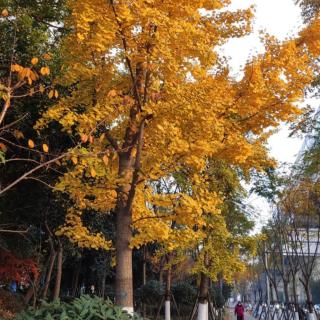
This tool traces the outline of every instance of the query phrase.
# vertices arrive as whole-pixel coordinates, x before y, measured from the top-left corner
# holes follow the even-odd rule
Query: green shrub
[[[186,282],[179,282],[175,283],[172,287],[172,292],[178,305],[185,305],[190,306],[192,307],[196,299],[197,295],[197,288],[196,288],[191,284],[189,282],[185,281]]]
[[[155,280],[150,280],[144,285],[139,288],[136,292],[136,299],[141,302],[148,304],[146,305],[151,305],[156,306],[159,304],[164,293],[164,289],[160,282]]]
[[[15,320],[110,320],[127,320],[131,319],[130,315],[115,305],[109,300],[104,300],[100,298],[84,295],[69,303],[65,303],[58,300],[51,303],[43,302],[39,308],[31,309],[20,314],[15,317]],[[133,316],[135,320],[142,319],[137,316]]]

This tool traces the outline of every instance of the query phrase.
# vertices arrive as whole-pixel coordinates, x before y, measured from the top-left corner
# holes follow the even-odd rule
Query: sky
[[[255,16],[253,33],[241,39],[231,39],[224,47],[225,53],[229,56],[232,73],[236,76],[241,68],[249,57],[263,51],[259,38],[259,31],[262,30],[270,34],[275,36],[280,40],[285,40],[286,38],[295,36],[303,26],[303,24],[300,13],[300,8],[294,4],[294,0],[232,0],[231,9],[245,8],[255,5]],[[282,124],[278,132],[269,139],[269,146],[270,154],[280,163],[285,163],[292,164],[295,160],[298,153],[302,145],[303,140],[298,138],[288,138],[289,132],[288,126]],[[256,230],[260,229],[262,225],[266,223],[271,214],[271,209],[267,201],[254,194],[249,197],[248,202],[253,207],[256,214]]]

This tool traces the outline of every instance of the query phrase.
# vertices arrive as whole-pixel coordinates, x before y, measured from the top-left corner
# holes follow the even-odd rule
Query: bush
[[[0,289],[0,320],[5,319],[13,319],[15,314],[22,311],[24,309],[24,305],[22,297],[18,294],[14,294],[6,290],[2,289]]]
[[[157,306],[159,304],[164,293],[164,289],[160,282],[155,280],[150,280],[144,285],[139,288],[136,292],[136,296],[137,300],[143,303],[145,303],[149,305]]]
[[[191,306],[193,305],[197,296],[197,289],[192,285],[188,282],[177,282],[179,283],[175,283],[172,287],[172,292],[175,298],[178,305],[182,305]]]
[[[13,319],[17,320],[110,320],[127,320],[131,319],[131,316],[120,308],[116,306],[109,300],[104,300],[100,298],[87,295],[83,295],[69,303],[65,303],[58,300],[51,303],[43,302],[39,308],[26,311],[18,315]],[[133,316],[135,320],[142,319],[137,316]]]

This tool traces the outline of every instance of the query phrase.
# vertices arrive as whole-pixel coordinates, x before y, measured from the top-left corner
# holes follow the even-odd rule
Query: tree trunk
[[[116,304],[126,310],[129,314],[133,314],[133,286],[132,263],[132,250],[129,246],[132,238],[131,224],[132,220],[131,213],[131,208],[128,208],[128,198],[131,187],[129,183],[118,187],[116,214],[116,283],[115,298]],[[131,173],[130,174],[131,164],[130,154],[119,154],[119,177],[124,179],[126,181],[130,181]]]
[[[101,281],[101,296],[104,300],[105,297],[105,293],[106,281],[107,274],[106,269],[106,266],[103,271],[103,275]]]
[[[28,289],[26,294],[25,295],[23,299],[26,306],[28,306],[30,302],[31,299],[34,298],[34,303],[32,304],[35,304],[36,296],[38,287],[40,280],[40,275],[39,275],[36,281],[32,283]]]
[[[170,320],[171,318],[171,267],[168,267],[166,281],[165,301],[165,320]]]
[[[75,271],[74,271],[72,284],[71,295],[73,297],[75,297],[77,293],[77,289],[79,284],[79,277],[81,269],[81,259],[80,259],[77,264]]]
[[[116,304],[126,310],[129,314],[133,314],[133,286],[132,263],[132,249],[130,248],[130,244],[132,236],[131,226],[132,220],[132,216],[131,207],[134,195],[132,188],[135,187],[127,182],[128,181],[132,180],[132,158],[130,152],[119,153],[119,169],[118,176],[125,181],[126,183],[118,187],[117,194],[116,217],[116,293],[115,291]]]
[[[198,315],[197,319],[200,320],[207,320],[208,318],[208,303],[209,283],[209,278],[203,273],[201,273],[200,287],[199,294],[199,298]]]
[[[285,306],[287,306],[284,309],[284,313],[285,317],[283,317],[287,320],[290,318],[289,307],[289,294],[288,285],[289,285],[288,281],[287,281],[283,279],[284,293]]]
[[[159,284],[162,285],[163,283],[163,271],[164,273],[162,266],[159,273]]]
[[[147,253],[147,249],[146,244],[143,248],[143,277],[142,281],[143,286],[146,285],[147,281],[147,277],[146,268],[147,267],[146,263]],[[147,307],[145,303],[144,302],[142,306],[143,312],[143,318],[145,319],[147,316],[147,312],[146,307]]]
[[[50,283],[53,269],[55,261],[57,254],[57,252],[53,249],[52,249],[49,260],[48,270],[47,271],[46,278],[43,291],[42,294],[42,299],[46,299]]]
[[[297,297],[296,284],[296,274],[293,270],[292,272],[292,285],[293,295],[295,310],[295,316],[294,320],[299,320],[299,306]]]
[[[313,309],[312,295],[309,283],[309,281],[308,281],[305,287],[306,296],[308,309],[310,313],[313,313],[314,310]]]
[[[57,300],[59,298],[60,294],[61,284],[62,272],[63,254],[63,250],[62,245],[63,244],[59,243],[57,253],[57,271],[56,275],[55,284],[53,295],[53,300]]]
[[[121,208],[117,213],[116,224],[117,228],[116,249],[116,304],[124,309],[129,313],[133,313],[133,293],[132,260],[132,251],[129,245],[131,241],[131,213],[126,212],[125,208]]]

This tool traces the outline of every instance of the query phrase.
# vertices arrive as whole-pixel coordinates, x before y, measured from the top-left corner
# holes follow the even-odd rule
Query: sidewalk
[[[236,316],[234,314],[234,308],[225,308],[226,312],[225,319],[223,320],[236,320]],[[244,316],[244,320],[256,320],[252,315],[247,312],[246,312]]]

